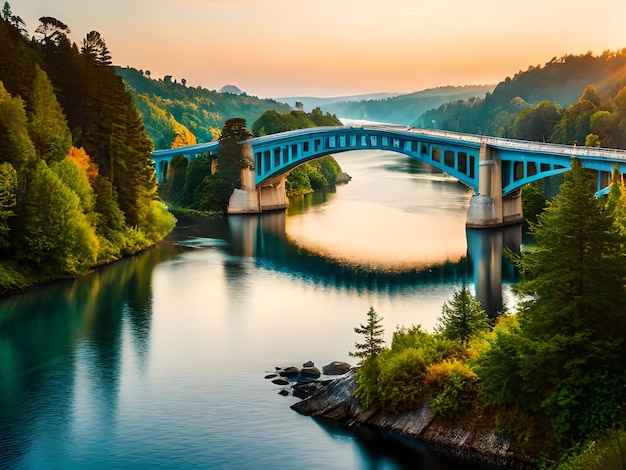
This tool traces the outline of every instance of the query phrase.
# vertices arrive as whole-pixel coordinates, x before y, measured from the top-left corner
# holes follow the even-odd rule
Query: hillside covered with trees
[[[488,93],[484,99],[466,99],[447,103],[425,113],[412,124],[418,127],[435,128],[461,132],[566,144],[572,144],[576,141],[580,145],[600,146],[612,148],[626,148],[626,49],[616,52],[605,52],[597,57],[590,53],[583,55],[568,55],[559,59],[554,58],[543,66],[533,66],[498,84],[492,93]]]
[[[158,80],[151,78],[151,71],[141,71],[128,67],[115,67],[116,73],[122,77],[134,99],[135,104],[141,113],[147,133],[153,140],[155,149],[165,149],[217,140],[226,120],[237,117],[253,123],[263,112],[271,109],[286,113],[292,109],[289,105],[266,99],[262,99],[244,94],[222,93],[199,87],[188,87],[185,79],[178,80],[168,75]]]
[[[156,197],[157,188],[152,157],[152,143],[145,131],[142,120],[120,77],[115,74],[104,38],[96,31],[89,32],[79,45],[69,40],[69,27],[56,18],[42,17],[31,40],[23,20],[5,2],[0,19],[0,172],[0,294],[57,278],[80,275],[93,267],[142,250],[161,240],[174,226],[174,218]]]

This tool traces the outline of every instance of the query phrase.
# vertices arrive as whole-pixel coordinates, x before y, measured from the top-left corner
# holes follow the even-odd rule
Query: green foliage
[[[0,79],[0,157],[2,161],[10,163],[18,172],[25,166],[30,165],[36,158],[35,149],[28,133],[28,123],[26,114],[24,108],[24,102],[18,97],[12,97],[4,87]]]
[[[198,142],[208,142],[216,139],[216,129],[221,129],[229,118],[238,117],[252,123],[266,110],[275,110],[288,113],[290,106],[270,99],[261,99],[243,94],[220,93],[199,87],[189,87],[171,80],[154,80],[147,74],[132,68],[115,68],[116,73],[121,76],[132,93],[135,103],[142,113],[147,133],[153,140],[156,148],[171,148],[176,137],[175,126],[187,129],[194,135]]]
[[[6,19],[20,23],[7,7],[0,22],[0,131],[0,247],[3,251],[0,269],[0,293],[56,278],[82,274],[94,266],[146,248],[164,237],[172,228],[174,219],[155,198],[156,184],[151,144],[130,95],[125,91],[123,83],[110,66],[111,59],[103,38],[93,30],[83,41],[81,51],[68,40],[68,26],[53,17],[42,17],[32,42],[23,37],[21,29]],[[81,148],[70,148],[72,140]]]
[[[618,469],[626,468],[626,454],[624,450],[626,447],[626,431],[623,429],[605,431],[596,439],[589,441],[582,445],[577,446],[557,466],[557,470],[595,470]]]
[[[467,287],[463,286],[460,290],[455,291],[451,300],[447,301],[443,304],[441,313],[435,331],[441,333],[445,337],[453,340],[460,341],[462,346],[467,346],[471,338],[482,331],[490,329],[489,317],[481,306],[479,301],[474,298]]]
[[[478,360],[477,373],[481,378],[485,392],[494,403],[515,405],[524,411],[541,413],[550,419],[554,431],[562,443],[568,445],[614,425],[622,415],[621,407],[625,400],[626,365],[623,360],[625,356],[626,313],[626,265],[624,258],[624,236],[613,220],[613,210],[605,209],[603,201],[595,197],[595,176],[583,169],[575,159],[557,195],[531,228],[536,241],[536,248],[524,253],[518,262],[523,278],[514,290],[523,297],[519,317],[519,329],[496,330],[496,337],[491,349]]]
[[[455,419],[467,414],[471,414],[474,410],[472,405],[476,402],[479,391],[478,378],[467,363],[456,360],[448,360],[433,364],[427,367],[424,379],[424,389],[430,396],[429,408],[443,418],[450,419]]]
[[[424,380],[427,369],[431,365],[449,359],[462,358],[462,348],[456,343],[439,335],[432,335],[421,330],[418,325],[409,329],[402,328],[394,332],[391,349],[366,359],[357,373],[355,395],[363,407],[367,409],[375,408],[393,412],[400,412],[414,409],[422,405],[426,397],[424,393]]]
[[[28,127],[30,136],[39,157],[48,163],[60,161],[68,154],[71,144],[72,137],[59,103],[53,91],[49,78],[42,69],[36,66],[36,74],[33,86]]]
[[[9,229],[8,220],[15,215],[15,208],[17,204],[17,173],[11,164],[3,161],[0,165],[0,251],[8,247],[9,243]]]
[[[523,186],[521,190],[522,192],[522,210],[526,222],[535,223],[539,214],[545,209],[547,200],[544,196],[543,186],[541,182],[535,182]]]
[[[523,140],[542,141],[548,141],[555,125],[560,120],[560,110],[558,105],[551,104],[547,101],[543,101],[531,108],[524,108],[518,113],[513,125],[513,133],[512,137]]]
[[[21,257],[47,274],[52,275],[59,273],[67,275],[74,275],[86,272],[96,261],[98,249],[98,242],[95,232],[81,209],[79,197],[50,169],[43,163],[39,163],[29,189],[29,196],[24,210],[25,232]]]
[[[531,66],[525,71],[521,71],[512,78],[508,77],[482,99],[453,101],[426,112],[412,124],[418,127],[431,127],[462,132],[500,136],[525,138],[571,144],[576,140],[582,145],[587,134],[592,133],[598,135],[604,147],[626,148],[626,122],[620,119],[619,91],[626,86],[626,79],[622,72],[626,64],[626,48],[616,52],[607,51],[596,57],[590,53],[576,56],[570,55],[553,59],[544,66]],[[538,107],[542,102],[557,103],[562,107],[566,108],[562,116],[554,121],[554,110],[549,109],[554,105]],[[607,113],[594,125],[594,108]]]
[[[384,345],[384,330],[381,324],[383,319],[379,316],[373,307],[370,308],[367,314],[367,323],[354,328],[355,333],[363,335],[364,339],[363,343],[356,342],[355,344],[356,352],[350,352],[348,355],[362,359],[367,359],[378,355],[385,350]]]

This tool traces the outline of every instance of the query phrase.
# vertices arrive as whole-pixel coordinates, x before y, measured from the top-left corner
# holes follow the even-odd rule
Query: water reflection
[[[300,247],[285,234],[286,216],[284,212],[273,212],[260,215],[230,217],[227,222],[232,233],[239,233],[232,240],[231,251],[233,255],[253,257],[257,264],[271,270],[280,271],[312,283],[359,291],[377,290],[398,293],[417,285],[451,282],[473,284],[476,296],[491,317],[504,309],[502,290],[502,282],[516,282],[516,271],[504,254],[504,246],[513,252],[519,252],[522,242],[522,224],[498,229],[470,229],[466,230],[467,246],[467,255],[454,262],[448,261],[417,266],[408,269],[404,266],[393,268],[385,266],[376,268],[327,258],[322,254]]]
[[[491,317],[503,311],[502,285],[503,281],[513,282],[516,276],[514,266],[505,258],[503,246],[515,253],[519,253],[522,241],[522,225],[515,225],[499,229],[467,229],[467,237],[468,253],[472,266],[476,298],[480,301],[483,307]]]
[[[133,259],[123,261],[97,271],[89,276],[71,281],[62,281],[22,294],[0,299],[0,467],[4,467],[3,462],[19,461],[22,453],[26,453],[47,440],[58,442],[68,441],[71,432],[85,432],[85,436],[109,432],[117,411],[125,325],[139,364],[143,364],[149,351],[151,316],[151,292],[153,267],[171,255],[173,246],[164,244],[158,248]],[[72,415],[89,405],[93,419],[85,429],[70,429],[60,417]],[[28,416],[28,419],[16,419],[16,415]]]

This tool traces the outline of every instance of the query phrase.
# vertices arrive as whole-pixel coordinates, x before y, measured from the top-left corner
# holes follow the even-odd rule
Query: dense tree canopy
[[[499,335],[492,348],[480,361],[479,373],[493,401],[515,405],[526,411],[546,414],[551,420],[553,428],[563,443],[573,442],[613,425],[619,419],[626,394],[624,387],[626,380],[626,290],[625,238],[614,222],[614,212],[605,208],[604,201],[595,197],[595,179],[575,159],[558,195],[540,216],[532,229],[537,247],[522,255],[518,263],[524,278],[514,289],[524,296],[519,315],[519,328],[512,333]],[[508,372],[503,376],[498,369],[506,357]]]
[[[42,17],[33,40],[28,41],[17,26],[9,5],[5,4],[0,24],[0,117],[0,293],[61,276],[74,276],[85,272],[97,264],[110,261],[145,248],[158,241],[172,228],[174,219],[155,198],[156,184],[152,158],[152,143],[146,134],[141,118],[123,84],[110,65],[110,56],[103,38],[94,30],[86,36],[81,51],[68,41],[69,27],[53,17]]]

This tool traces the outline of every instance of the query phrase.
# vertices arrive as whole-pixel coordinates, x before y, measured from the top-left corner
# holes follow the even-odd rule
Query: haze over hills
[[[372,100],[379,100],[399,96],[405,93],[379,92],[381,93],[376,93],[355,95],[331,97],[313,97],[307,96],[300,97],[296,96],[290,97],[284,97],[274,98],[276,101],[288,104],[293,107],[295,107],[295,103],[299,102],[303,104],[303,111],[310,112],[317,107],[325,109],[328,106],[336,103],[345,102],[354,102]]]
[[[447,102],[463,99],[478,98],[484,98],[486,94],[493,91],[496,85],[468,85],[466,86],[447,86],[429,89],[407,94],[393,93],[383,93],[331,98],[277,98],[277,101],[282,101],[294,106],[296,101],[302,102],[306,110],[308,106],[321,107],[323,111],[336,115],[341,118],[354,119],[364,119],[372,121],[405,125],[409,125],[425,112],[438,107]]]

